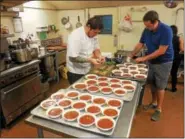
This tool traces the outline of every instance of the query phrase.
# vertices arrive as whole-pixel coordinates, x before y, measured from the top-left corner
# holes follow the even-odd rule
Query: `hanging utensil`
[[[82,26],[82,23],[80,21],[80,16],[78,16],[78,21],[76,25],[76,28],[78,28]]]
[[[68,22],[64,25],[67,30],[71,29],[72,27],[71,23],[69,21],[69,15],[68,18]]]
[[[65,17],[64,16],[61,20],[61,22],[64,26],[68,21],[69,20]]]

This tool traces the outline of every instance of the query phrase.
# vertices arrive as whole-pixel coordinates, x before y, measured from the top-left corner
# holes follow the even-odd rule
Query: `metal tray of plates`
[[[91,100],[89,101],[82,101],[80,97],[80,95],[84,95],[84,93],[81,93],[79,90],[79,96],[75,99],[69,98],[68,96],[68,92],[72,91],[72,92],[76,90],[70,89],[62,89],[58,91],[54,94],[63,94],[64,97],[59,100],[55,100],[56,102],[58,102],[54,105],[49,107],[49,109],[56,107],[60,107],[59,104],[59,101],[66,99],[66,98],[71,100],[72,102],[72,104],[74,103],[78,101],[79,102],[85,102],[87,107],[90,105],[94,105],[96,106],[98,105],[100,107],[101,111],[102,112],[97,115],[94,115],[95,119],[95,123],[93,125],[86,127],[80,125],[78,121],[79,121],[78,117],[76,120],[72,121],[66,121],[63,114],[67,111],[72,110],[74,109],[73,105],[72,105],[70,107],[66,108],[63,107],[63,109],[62,113],[59,117],[55,118],[50,118],[47,113],[47,110],[43,109],[41,106],[42,103],[31,111],[31,114],[35,116],[49,120],[57,123],[62,124],[76,128],[77,128],[91,132],[107,136],[109,136],[113,135],[114,132],[117,124],[117,122],[120,116],[120,112],[123,108],[124,104],[124,101],[117,99],[116,100],[120,102],[119,105],[121,107],[110,107],[117,110],[117,117],[109,117],[109,116],[107,117],[112,119],[110,120],[113,120],[114,125],[112,129],[107,131],[97,128],[96,124],[95,124],[99,118],[101,118],[105,116],[103,113],[103,109],[107,108],[109,107],[108,102],[109,104],[108,100],[114,99],[115,100],[114,98],[111,98],[104,96],[103,97],[97,96],[90,94],[86,94],[91,96]],[[98,97],[106,100],[104,105],[94,104],[93,98],[94,99]],[[82,110],[76,110],[79,112],[79,116],[80,116],[84,114],[88,114],[90,113],[86,111],[87,108],[86,108]],[[50,100],[54,100],[52,97],[50,97],[45,101]]]
[[[115,69],[112,70],[112,72],[110,72],[109,77],[114,78],[124,79],[136,81],[141,82],[146,82],[146,81],[148,74],[148,65],[144,64],[127,63],[126,63],[122,64],[117,64]],[[141,75],[146,77],[144,78],[137,78],[133,75],[136,74],[141,74]],[[120,69],[122,72],[122,75],[118,74],[114,74],[114,72],[119,72]],[[131,74],[131,77],[125,76],[123,74],[127,74],[127,73]],[[138,69],[131,69],[132,66],[132,68],[136,67]],[[130,72],[135,72],[135,71],[139,73],[132,73]],[[128,72],[127,70],[128,68]]]
[[[128,80],[122,79],[113,78],[105,77],[106,78],[109,80],[105,82],[108,83],[106,87],[111,87],[111,83],[110,80],[115,79],[115,80],[119,80],[119,81],[118,85],[119,84],[122,86],[118,88],[124,89],[123,88],[123,85],[127,85],[122,83],[123,81],[127,81],[131,82],[131,83],[135,88],[135,90],[133,91],[126,91],[128,92],[124,94],[126,95],[117,95],[112,91],[112,93],[108,94],[104,93],[103,94],[101,90],[100,89],[99,91],[95,93],[90,91],[88,91],[87,87],[83,90],[80,90],[80,91],[84,93],[88,93],[93,94],[98,96],[109,97],[119,99],[126,101],[131,101],[133,98],[135,93],[141,90],[141,87],[139,83],[135,81]],[[96,84],[92,85],[92,86],[95,86],[99,87],[99,89],[103,88],[99,86],[98,85],[98,83],[103,81],[98,81],[98,79],[104,76],[100,76],[93,74],[87,74],[83,79],[83,77],[76,82],[71,86],[68,88],[72,89],[71,88],[78,90],[80,89],[78,89],[75,88],[75,85],[83,83],[87,85],[86,86],[91,86],[91,85],[88,85],[87,83],[88,79],[91,80],[91,79],[88,78],[88,76],[96,76],[97,78],[92,80],[97,80],[96,81],[98,82]],[[116,88],[112,88],[112,90],[113,90]],[[117,84],[116,82],[115,84]]]

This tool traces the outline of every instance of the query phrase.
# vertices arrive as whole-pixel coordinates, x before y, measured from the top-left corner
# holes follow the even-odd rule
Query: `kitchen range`
[[[12,56],[9,48],[9,44],[6,38],[14,35],[8,35],[4,34],[6,35],[1,35],[1,47],[0,51],[1,57],[0,63],[1,61],[0,83],[0,92],[1,100],[0,98],[1,110],[0,108],[1,116],[1,127],[4,127],[11,123],[14,120],[28,109],[43,99],[44,95],[41,91],[41,87],[40,72],[39,66],[40,60],[36,59],[31,59],[34,58],[25,54],[29,54],[28,49],[24,48],[23,50],[22,48],[14,50],[15,57]]]

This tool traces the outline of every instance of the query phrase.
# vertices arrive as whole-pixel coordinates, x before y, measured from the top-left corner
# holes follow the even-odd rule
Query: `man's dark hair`
[[[95,16],[91,18],[87,21],[86,26],[88,26],[92,29],[97,29],[102,30],[103,29],[103,25],[102,20],[100,16]]]
[[[178,31],[178,30],[177,26],[173,25],[171,25],[171,28],[174,35],[177,35]]]
[[[143,20],[144,22],[149,21],[153,24],[157,21],[159,21],[159,17],[157,12],[152,10],[150,11],[149,11],[144,15]]]

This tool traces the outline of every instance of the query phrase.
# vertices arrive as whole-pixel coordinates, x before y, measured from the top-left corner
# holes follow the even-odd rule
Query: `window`
[[[112,15],[97,15],[101,17],[103,24],[104,28],[103,29],[100,33],[101,34],[112,34]]]

